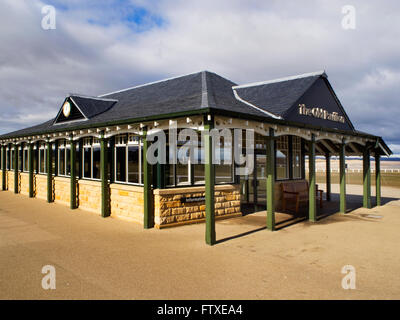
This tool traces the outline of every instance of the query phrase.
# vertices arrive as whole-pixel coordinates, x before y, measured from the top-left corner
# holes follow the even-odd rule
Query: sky
[[[396,155],[400,156],[400,36],[400,1],[339,1],[333,0],[273,1],[201,0],[151,1],[137,0],[71,1],[0,0],[0,133],[5,133],[40,123],[55,117],[65,97],[71,93],[97,95],[157,80],[205,70],[214,72],[239,84],[261,81],[322,70],[326,71],[329,80],[356,129],[383,137]],[[47,12],[42,13],[42,8],[47,5],[55,6],[55,29],[44,29],[41,24]],[[347,22],[348,12],[341,12],[345,5],[354,6],[355,28],[343,28],[343,20]]]

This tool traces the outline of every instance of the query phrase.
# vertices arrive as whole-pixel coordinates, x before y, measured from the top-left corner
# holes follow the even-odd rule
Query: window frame
[[[130,133],[128,134],[124,134],[115,136],[115,140],[113,153],[114,161],[114,181],[115,183],[132,185],[137,186],[143,186],[144,184],[142,180],[143,170],[142,162],[143,160],[142,154],[143,152],[143,143],[142,139],[139,135]],[[138,170],[139,176],[138,183],[133,182],[129,182],[129,170],[128,172],[129,167],[128,158],[129,146],[138,146],[139,155],[138,156]],[[125,181],[117,180],[117,148],[125,148]]]

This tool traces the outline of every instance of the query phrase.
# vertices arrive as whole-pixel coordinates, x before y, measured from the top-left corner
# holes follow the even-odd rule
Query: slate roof
[[[246,115],[265,116],[265,113],[259,111],[236,99],[231,87],[237,84],[214,73],[204,71],[196,73],[138,86],[102,95],[98,97],[90,97],[75,95],[70,96],[82,110],[88,120],[76,122],[65,122],[53,125],[55,118],[38,125],[9,133],[0,137],[16,137],[26,135],[32,135],[53,130],[65,129],[70,130],[83,125],[94,125],[112,121],[131,119],[139,119],[148,117],[181,112],[187,112],[210,108],[237,112]]]
[[[241,98],[256,106],[283,118],[289,110],[300,97],[321,77],[326,77],[325,73],[323,72],[318,72],[291,77],[239,86],[233,87],[233,88]]]
[[[214,73],[206,71],[200,72],[146,84],[106,94],[96,97],[83,96],[74,94],[69,96],[84,114],[87,119],[71,122],[65,122],[54,124],[55,118],[38,125],[1,135],[0,138],[11,138],[52,132],[62,130],[74,130],[83,126],[88,127],[102,126],[107,123],[128,120],[134,122],[136,118],[138,121],[164,115],[205,110],[214,110],[234,112],[238,117],[255,116],[259,118],[284,120],[288,111],[301,96],[321,77],[326,77],[325,72],[318,72],[269,81],[238,86],[237,84]]]

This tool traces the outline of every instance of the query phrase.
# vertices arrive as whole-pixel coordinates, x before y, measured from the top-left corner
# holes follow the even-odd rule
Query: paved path
[[[265,231],[265,211],[243,217],[217,222],[217,238],[221,241],[212,248],[204,244],[204,224],[199,224],[161,230],[145,230],[137,224],[112,218],[105,219],[79,209],[72,211],[67,207],[7,192],[0,192],[0,299],[207,299],[362,299],[391,298],[400,299],[400,201],[391,198],[400,198],[400,191],[395,189],[384,189],[383,194],[389,196],[384,207],[369,209],[360,208],[345,215],[335,214],[316,223],[302,222],[275,232]],[[56,269],[56,290],[46,290],[41,287],[42,274],[41,270],[44,265],[53,265]],[[341,286],[342,277],[341,268],[349,264],[356,268],[356,290],[344,290]],[[347,186],[350,194],[353,187]]]

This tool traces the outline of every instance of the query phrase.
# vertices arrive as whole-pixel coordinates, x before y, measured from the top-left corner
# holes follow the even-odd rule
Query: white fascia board
[[[256,106],[241,98],[235,90],[234,88],[233,91],[233,92],[236,99],[243,103],[244,103],[249,106],[263,113],[264,113],[270,117],[274,118],[275,119],[283,119],[283,118],[267,111],[261,108]]]
[[[234,85],[233,89],[237,89],[251,87],[275,83],[303,78],[314,76],[320,76],[325,74],[326,75],[324,70],[320,71],[314,72],[308,73],[281,78],[270,80],[259,82],[252,83],[235,86]]]

